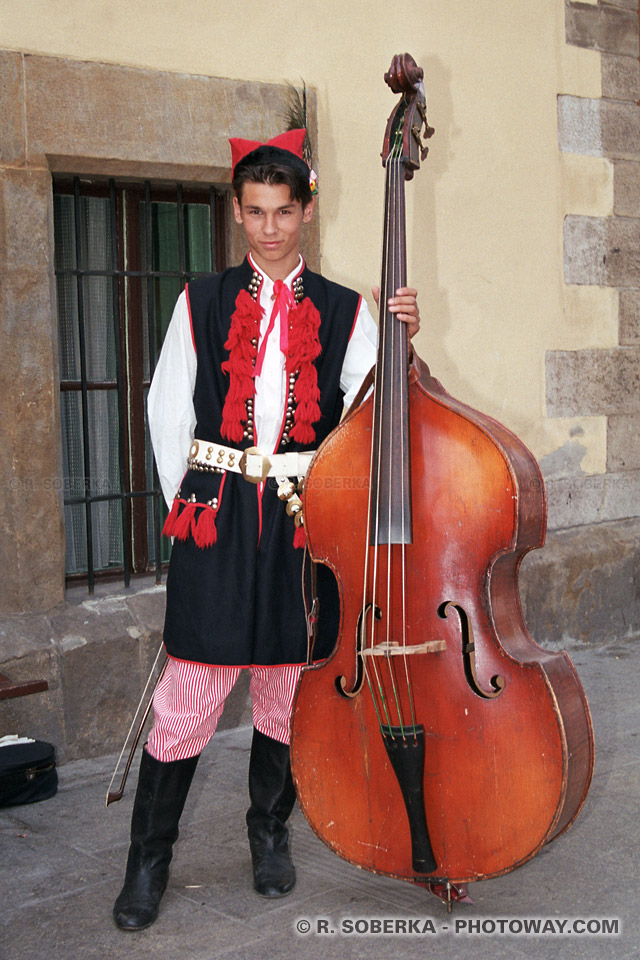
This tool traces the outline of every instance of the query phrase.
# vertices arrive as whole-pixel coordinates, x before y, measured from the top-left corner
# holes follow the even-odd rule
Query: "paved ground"
[[[297,809],[293,817],[293,850],[300,880],[291,896],[277,902],[263,900],[252,891],[244,825],[249,729],[221,733],[204,755],[189,798],[169,884],[157,924],[141,934],[121,934],[110,921],[111,905],[119,890],[125,862],[133,783],[123,801],[105,810],[104,796],[114,758],[71,763],[61,768],[59,794],[47,802],[0,811],[0,957],[4,960],[144,960],[183,960],[392,957],[489,960],[615,958],[630,960],[640,956],[640,926],[637,919],[640,753],[637,689],[640,672],[640,646],[630,641],[570,651],[581,676],[593,713],[597,751],[596,773],[587,804],[573,828],[517,872],[473,886],[474,905],[459,905],[449,917],[437,900],[411,885],[367,874],[340,861],[313,835]],[[559,936],[499,933],[500,921],[539,917],[560,920],[620,921],[618,935],[594,935],[572,931]],[[349,933],[344,921],[385,917],[413,920],[421,932],[387,935]],[[296,933],[296,924],[311,923],[311,933]],[[467,930],[472,921],[491,932],[479,933]],[[318,932],[317,919],[326,921],[327,934]]]

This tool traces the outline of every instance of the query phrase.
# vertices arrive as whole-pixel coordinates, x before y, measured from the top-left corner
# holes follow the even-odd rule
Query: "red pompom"
[[[192,502],[187,502],[174,523],[173,536],[179,540],[186,540],[191,532],[191,525],[195,514],[196,504]]]
[[[175,534],[175,524],[178,514],[180,500],[176,496],[173,501],[172,506],[163,526],[162,535],[169,537],[173,537]]]
[[[203,506],[197,521],[192,523],[192,532],[196,545],[202,549],[212,546],[217,541],[216,516],[217,511],[207,504]]]

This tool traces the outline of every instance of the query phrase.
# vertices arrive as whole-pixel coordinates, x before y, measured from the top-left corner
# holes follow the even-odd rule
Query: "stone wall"
[[[640,516],[640,269],[640,136],[639,33],[637,0],[584,3],[566,2],[566,43],[601,53],[602,97],[596,98],[561,95],[558,100],[558,144],[563,154],[606,159],[613,169],[613,202],[607,215],[568,214],[564,222],[564,282],[569,285],[612,288],[618,298],[618,335],[615,347],[548,351],[546,359],[546,386],[547,412],[550,417],[606,417],[606,463],[600,474],[569,476],[551,480],[548,484],[550,507],[557,528]]]

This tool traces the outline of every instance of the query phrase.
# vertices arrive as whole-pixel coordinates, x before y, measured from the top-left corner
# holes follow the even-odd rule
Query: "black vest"
[[[214,276],[194,280],[187,287],[198,367],[194,398],[197,423],[194,437],[229,445],[221,435],[222,410],[230,379],[221,371],[221,365],[229,356],[224,346],[239,290],[248,288],[254,270],[246,258],[240,267],[232,268]],[[359,295],[353,291],[327,280],[305,267],[301,275],[305,297],[309,297],[320,313],[321,323],[318,335],[322,351],[315,363],[320,393],[321,419],[314,424],[316,439],[312,445],[288,444],[287,450],[311,449],[318,446],[339,422],[343,408],[343,395],[339,384],[342,364],[360,301]],[[254,445],[251,441],[243,440],[238,448]]]
[[[302,550],[293,548],[294,523],[277,497],[275,479],[267,479],[262,490],[235,473],[215,474],[188,470],[181,484],[180,500],[205,504],[215,497],[220,501],[216,517],[217,542],[211,547],[199,548],[191,537],[174,541],[167,584],[167,605],[164,640],[169,654],[178,659],[221,665],[281,664],[302,663],[306,661],[306,630],[301,593]],[[220,367],[229,356],[225,344],[239,291],[248,288],[254,270],[247,259],[241,265],[213,276],[192,281],[187,288],[197,363],[194,403],[197,424],[194,437],[241,448],[254,445],[250,438],[233,445],[221,435],[222,410],[230,380]],[[304,297],[309,297],[320,313],[321,320],[318,336],[322,350],[315,362],[320,393],[320,419],[314,425],[316,440],[311,444],[281,444],[279,451],[314,449],[338,424],[344,407],[339,375],[360,302],[359,295],[304,268],[302,275]],[[319,570],[324,599],[321,605],[323,621],[315,656],[327,656],[334,644],[338,617],[337,592],[332,575],[322,566]]]

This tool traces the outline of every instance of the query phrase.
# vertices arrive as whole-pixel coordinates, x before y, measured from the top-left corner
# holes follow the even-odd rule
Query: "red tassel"
[[[253,397],[255,389],[253,375],[253,368],[256,355],[262,309],[258,302],[254,301],[247,290],[241,290],[236,299],[236,308],[231,318],[228,338],[224,346],[229,352],[229,359],[221,364],[222,371],[229,374],[230,381],[223,409],[222,417],[221,434],[230,441],[240,443],[243,438],[246,419],[246,400]]]
[[[217,541],[217,531],[215,523],[217,510],[215,510],[207,504],[202,508],[196,524],[195,519],[192,524],[192,532],[196,545],[202,549],[212,546]]]
[[[307,541],[307,537],[304,531],[304,527],[301,523],[300,526],[296,526],[296,531],[293,536],[293,546],[295,550],[304,550],[305,545]]]
[[[195,514],[196,506],[195,502],[187,502],[174,523],[173,536],[179,540],[186,540],[191,530],[191,524]]]
[[[178,497],[175,497],[173,501],[172,506],[163,526],[162,535],[169,537],[173,537],[175,534],[175,524],[178,514],[179,505],[180,501]]]
[[[290,431],[291,438],[298,443],[305,445],[312,444],[315,440],[315,432],[313,428],[310,424],[298,423]]]
[[[302,525],[296,527],[293,540],[293,545],[295,549],[304,549],[306,542],[306,536],[304,528]]]
[[[290,432],[291,439],[302,444],[312,444],[315,439],[315,432],[312,426],[320,417],[320,393],[317,382],[317,372],[313,361],[319,356],[321,349],[318,332],[321,320],[318,310],[309,299],[305,298],[301,303],[290,311],[291,328],[289,340],[289,357],[287,363],[287,373],[299,371],[295,386],[294,396],[296,400],[295,423]]]

